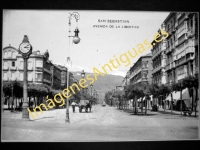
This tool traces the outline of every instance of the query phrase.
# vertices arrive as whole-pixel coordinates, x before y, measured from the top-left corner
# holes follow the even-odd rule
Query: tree
[[[156,84],[151,84],[149,88],[150,94],[153,95],[153,101],[155,101],[156,97],[157,99],[159,95],[158,90],[159,92],[159,86]]]
[[[165,98],[163,98],[164,100],[167,96],[168,94],[169,96],[170,91],[169,87],[163,84],[162,83],[159,87],[159,92],[158,90],[159,95],[161,95]],[[164,112],[165,110],[165,100],[164,102]]]
[[[177,82],[179,83],[175,83],[172,85],[173,91],[178,92],[176,91],[180,91],[181,107],[181,116],[182,114],[182,90],[186,88],[185,87],[183,83],[182,82],[182,81]]]
[[[183,79],[183,83],[186,88],[188,88],[189,92],[189,93],[192,97],[192,110],[193,112],[194,103],[193,92],[192,88],[196,89],[195,90],[195,96],[196,94],[195,101],[195,117],[196,115],[196,108],[197,106],[196,105],[198,93],[198,76],[189,76]]]

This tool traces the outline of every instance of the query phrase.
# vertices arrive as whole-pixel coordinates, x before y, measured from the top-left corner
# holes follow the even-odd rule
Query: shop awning
[[[189,92],[187,88],[183,90],[182,93],[182,99],[191,99],[189,95]],[[173,100],[176,100],[180,99],[180,92],[173,92]],[[171,101],[171,94],[169,94],[165,100],[167,100]]]

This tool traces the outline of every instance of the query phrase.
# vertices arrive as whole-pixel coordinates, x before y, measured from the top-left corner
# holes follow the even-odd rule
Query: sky
[[[142,43],[147,38],[149,42],[153,42],[153,36],[161,27],[161,25],[165,19],[169,14],[169,12],[138,11],[114,11],[70,10],[3,10],[3,47],[10,45],[18,49],[25,35],[27,35],[31,44],[33,47],[33,51],[39,50],[43,54],[47,49],[49,53],[49,59],[55,64],[66,65],[64,66],[69,67],[69,71],[83,71],[92,73],[94,67],[100,70],[104,64],[109,63],[110,59],[119,58],[120,55],[136,47],[137,44]],[[112,68],[113,70],[109,72],[109,74],[125,76],[127,72],[140,56],[151,53],[151,49],[147,49],[147,50],[135,58],[130,60],[130,65],[123,64],[117,68]],[[76,44],[73,43],[73,37],[69,37],[69,15],[74,12],[79,12],[80,18],[77,23],[74,17],[71,18],[71,36],[74,36],[74,31],[77,26],[79,30],[80,43]],[[108,22],[108,20],[122,20],[122,23],[118,22]],[[67,57],[70,57],[72,62],[70,66],[67,62]],[[108,27],[93,27],[96,25],[103,25]],[[131,28],[122,28],[122,26],[131,26]],[[110,25],[114,25],[112,29]]]

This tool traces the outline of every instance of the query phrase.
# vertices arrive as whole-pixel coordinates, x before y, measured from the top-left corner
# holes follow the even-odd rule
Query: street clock
[[[23,57],[23,58],[27,58],[31,55],[32,51],[32,46],[29,41],[28,38],[27,34],[26,36],[25,34],[22,42],[19,46],[19,53],[21,53]]]

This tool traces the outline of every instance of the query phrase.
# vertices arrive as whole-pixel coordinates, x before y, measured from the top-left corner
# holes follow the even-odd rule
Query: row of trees
[[[105,94],[105,100],[107,104],[110,104],[112,102],[113,98],[117,98],[121,104],[125,104],[125,107],[122,106],[122,108],[126,108],[127,100],[132,99],[133,99],[133,106],[138,106],[138,100],[140,97],[141,101],[141,111],[143,115],[143,104],[145,107],[145,114],[147,114],[147,101],[150,100],[150,96],[152,95],[154,100],[160,97],[161,96],[162,96],[164,100],[169,94],[171,95],[171,99],[173,100],[173,94],[172,94],[175,90],[175,92],[179,91],[180,93],[180,99],[182,99],[182,90],[186,88],[188,88],[189,89],[190,97],[192,97],[192,111],[194,106],[195,110],[195,117],[196,115],[196,110],[198,97],[198,76],[189,76],[176,83],[171,84],[173,85],[168,86],[163,84],[158,86],[157,84],[150,84],[152,85],[146,84],[129,85],[125,86],[125,87],[124,91],[120,91],[112,92],[110,91]],[[136,115],[138,111],[137,108],[139,107],[134,107],[134,112]],[[196,96],[194,99],[193,95],[193,89],[195,90]],[[171,103],[171,113],[172,111],[172,102]],[[145,96],[145,101],[143,101],[143,99]]]
[[[53,100],[55,94],[60,93],[62,93],[62,90],[66,87],[60,87],[63,89],[57,90],[53,89],[49,86],[44,84],[29,84],[28,87],[28,93],[29,107],[33,107],[33,104],[35,104],[35,106],[40,105],[45,100],[47,96]],[[16,107],[21,108],[23,103],[23,84],[22,82],[12,81],[10,82],[6,82],[3,84],[3,88],[4,100],[5,98],[4,104],[7,103],[8,103],[8,108],[10,108],[10,104],[12,109],[13,109],[14,102],[16,102]],[[88,95],[90,94],[80,92],[78,89],[73,89],[75,90],[75,94],[72,95],[69,99],[70,103],[72,100],[76,100],[78,103],[81,98],[82,98],[90,100],[94,103],[96,103],[97,100],[92,96]],[[58,106],[59,104],[58,105],[55,101],[55,105]],[[19,101],[18,106],[17,105],[17,101]]]

